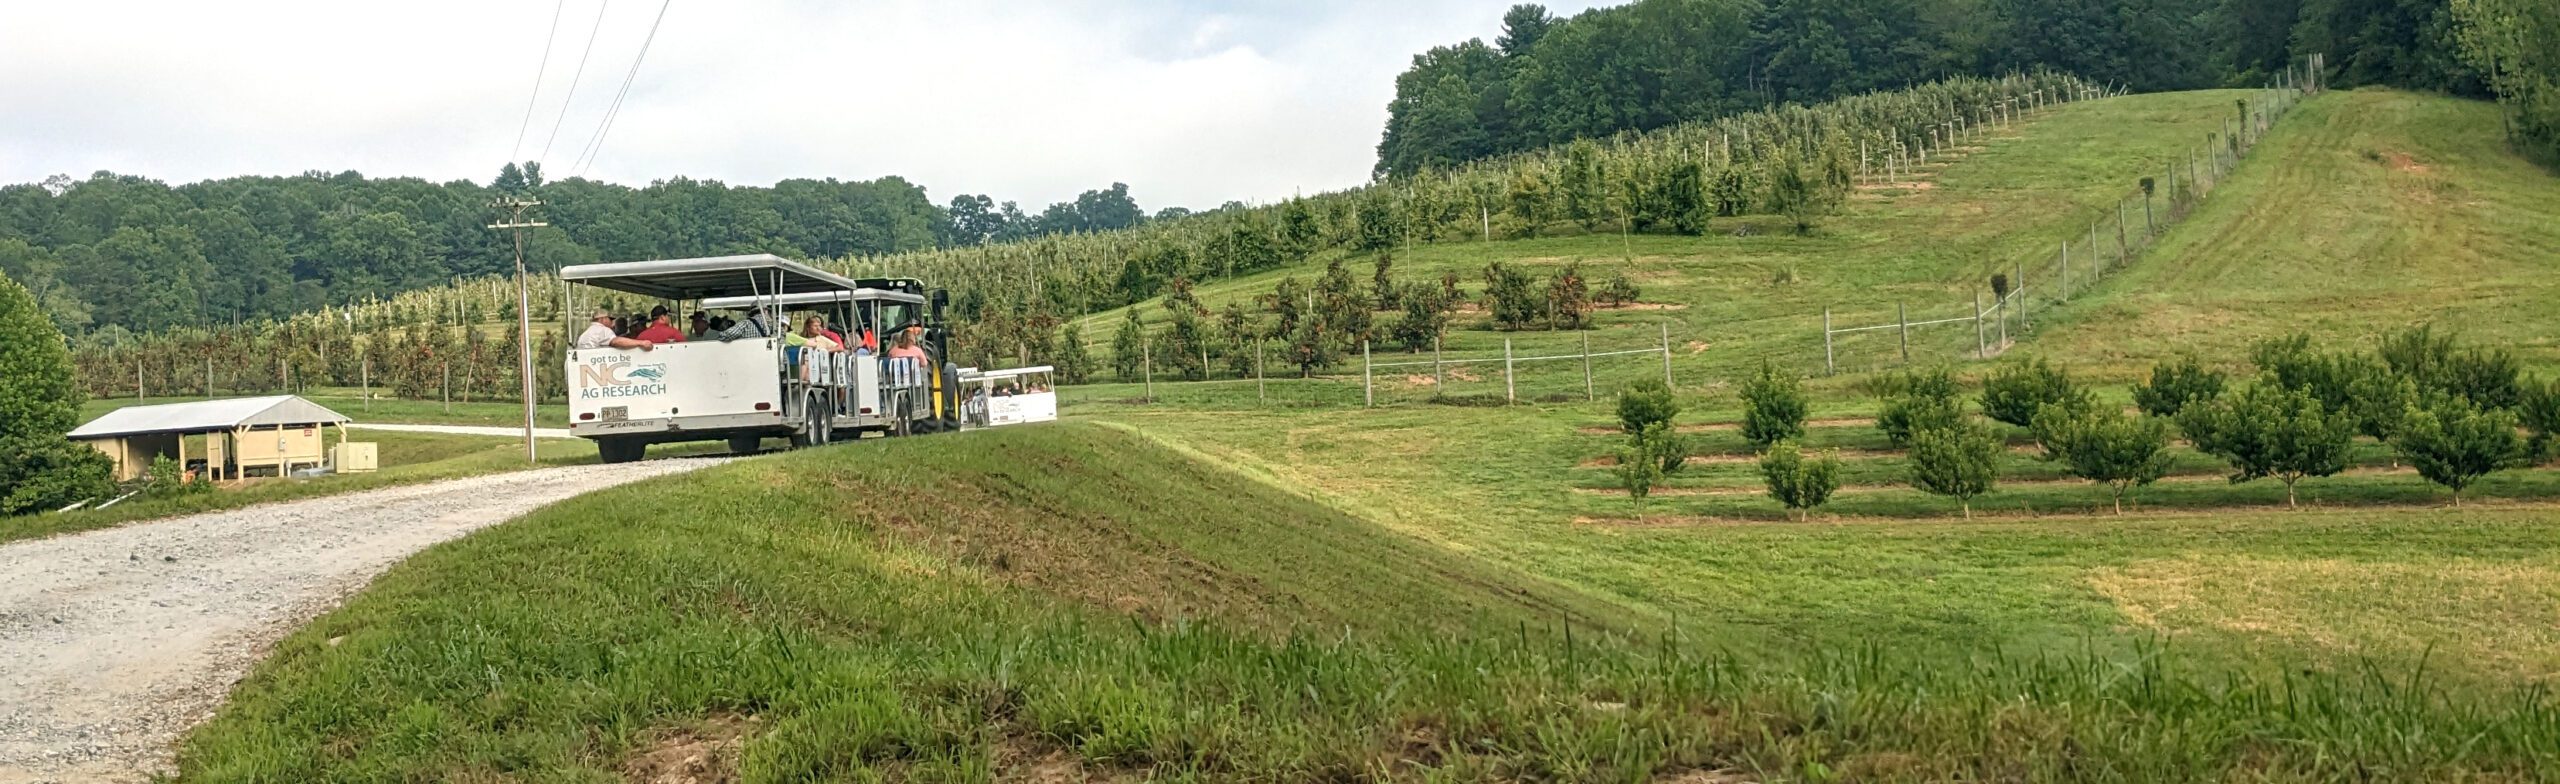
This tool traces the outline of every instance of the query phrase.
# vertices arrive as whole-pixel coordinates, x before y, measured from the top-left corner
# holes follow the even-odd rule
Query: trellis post
[[[1442,351],[1442,336],[1434,334],[1433,342],[1434,397],[1441,397],[1445,392],[1445,376]]]
[[[1987,358],[1987,348],[1984,329],[1982,323],[1983,310],[1981,306],[1979,292],[1975,291],[1973,295],[1974,316],[1973,321],[1977,335],[1977,358]]]
[[[2070,267],[2068,251],[2068,244],[2067,240],[2061,244],[2059,253],[2061,286],[2060,293],[2061,301],[2068,302],[2072,292],[2070,274],[2069,276]]]
[[[1506,390],[1506,403],[1516,403],[1516,387],[1513,371],[1513,355],[1512,342],[1510,338],[1505,338],[1504,345],[1504,371]]]
[[[2024,277],[2023,260],[2015,262],[2015,284],[2013,288],[2014,297],[2018,302],[2020,313],[2020,327],[2022,332],[2031,326],[2029,315],[2030,305],[2030,297],[2028,293],[2028,287]]]
[[[1668,336],[1668,326],[1665,322],[1660,325],[1664,377],[1666,389],[1677,388],[1674,383],[1671,359],[1671,348]]]
[[[1257,395],[1259,403],[1267,403],[1267,391],[1264,372],[1264,358],[1265,354],[1264,341],[1258,337],[1255,341],[1255,358],[1254,369],[1257,386]]]
[[[1373,367],[1369,340],[1362,340],[1363,364],[1364,407],[1374,407]]]
[[[1824,336],[1826,376],[1836,373],[1831,316],[1830,308],[1826,306],[1823,310],[1822,319]]]
[[[1590,336],[1586,331],[1582,336],[1582,367],[1585,376],[1587,401],[1596,401],[1596,387],[1594,383],[1591,359],[1590,342]]]
[[[1899,329],[1900,352],[1902,360],[1906,365],[1910,360],[1908,334],[1907,306],[1903,303],[1897,301],[1897,322]]]
[[[1142,356],[1142,377],[1144,384],[1144,391],[1143,396],[1144,402],[1152,404],[1152,387],[1151,340],[1141,340]]]

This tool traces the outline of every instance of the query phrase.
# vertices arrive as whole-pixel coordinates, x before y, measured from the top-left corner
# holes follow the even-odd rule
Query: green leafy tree
[[[2264,477],[2275,477],[2287,487],[2288,507],[2296,506],[2296,484],[2305,477],[2329,476],[2344,470],[2356,423],[2352,414],[2327,412],[2310,394],[2273,383],[2256,383],[2214,400],[2188,406],[2177,421],[2197,450],[2227,460],[2234,470],[2229,479],[2234,485]]]
[[[2050,405],[2041,410],[2032,424],[2047,450],[2047,459],[2062,462],[2072,475],[2110,487],[2115,511],[2121,515],[2124,496],[2133,488],[2149,484],[2165,474],[2169,464],[2167,427],[2154,417],[2133,417],[2107,408]]]
[[[1064,324],[1058,340],[1058,348],[1055,365],[1060,381],[1065,384],[1083,384],[1091,379],[1094,367],[1078,322],[1071,319]]]
[[[1412,353],[1430,349],[1445,335],[1450,318],[1450,304],[1439,287],[1424,283],[1414,283],[1403,286],[1397,298],[1402,311],[1400,317],[1388,330],[1390,337]]]
[[[1524,328],[1538,319],[1545,302],[1540,296],[1530,275],[1504,262],[1497,261],[1487,264],[1484,273],[1486,284],[1483,303],[1497,325],[1506,330],[1516,330]]]
[[[103,454],[63,438],[75,424],[81,394],[74,384],[71,359],[63,337],[37,306],[33,295],[14,281],[0,276],[0,516],[62,506],[81,499],[103,495],[109,488],[110,465]]]
[[[1761,457],[1758,464],[1770,495],[1802,520],[1825,502],[1838,488],[1839,460],[1827,455],[1815,460],[1806,460],[1795,442],[1787,441],[1772,445]]]
[[[2413,407],[2391,442],[2403,459],[2415,467],[2421,476],[2452,491],[2454,505],[2460,505],[2462,491],[2489,473],[2516,465],[2527,457],[2525,442],[2516,432],[2517,419],[2510,411],[2484,410],[2466,398],[2438,395],[2428,402]]]
[[[1633,383],[1621,390],[1617,404],[1617,414],[1623,431],[1631,435],[1642,434],[1648,425],[1671,423],[1682,409],[1672,391],[1660,381],[1648,378]]]
[[[2094,394],[2075,385],[2064,370],[2039,357],[2032,360],[2005,364],[1986,379],[1979,401],[1982,413],[1995,420],[2019,426],[2029,426],[2042,408],[2055,405],[2077,408],[2097,406]]]
[[[1546,299],[1546,308],[1550,329],[1577,330],[1588,327],[1592,308],[1587,282],[1581,274],[1578,263],[1569,262],[1550,278]]]
[[[1623,269],[1613,272],[1600,288],[1597,297],[1602,302],[1611,307],[1624,307],[1637,301],[1641,296],[1641,289]]]
[[[1997,479],[1999,458],[2003,450],[2002,441],[1986,428],[1970,423],[1959,423],[1953,426],[1924,429],[1913,434],[1908,455],[1912,485],[1926,492],[1958,499],[1966,518],[1970,519],[1970,500],[1992,491]]]
[[[1778,442],[1800,439],[1803,435],[1808,405],[1797,377],[1764,361],[1755,372],[1744,379],[1738,391],[1745,406],[1742,434],[1753,444],[1765,446]]]
[[[1786,216],[1797,234],[1810,234],[1822,218],[1838,208],[1845,195],[1827,186],[1820,163],[1809,159],[1790,149],[1782,153],[1772,167],[1767,203],[1772,212]]]
[[[1893,447],[1908,448],[1914,433],[1922,430],[1955,426],[1963,420],[1962,408],[1952,376],[1944,367],[1887,377],[1880,391],[1883,400],[1876,423]]]
[[[2551,456],[2555,433],[2560,433],[2560,380],[2545,382],[2540,379],[2532,379],[2523,384],[2523,392],[2517,410],[2518,421],[2532,434],[2528,446],[2530,455],[2537,460]]]
[[[1612,469],[1621,487],[1628,492],[1636,507],[1640,521],[1648,497],[1653,487],[1663,479],[1664,473],[1661,465],[1650,445],[1644,443],[1642,434],[1638,434],[1633,443],[1617,452],[1617,465]]]
[[[1150,358],[1145,330],[1136,308],[1125,309],[1126,316],[1113,338],[1113,368],[1116,376],[1123,381],[1139,380],[1146,371],[1145,364]]]
[[[2222,392],[2226,382],[2224,374],[2206,367],[2192,354],[2155,365],[2148,382],[2133,386],[2132,395],[2137,405],[2146,415],[2174,417],[2188,405],[2217,398]]]

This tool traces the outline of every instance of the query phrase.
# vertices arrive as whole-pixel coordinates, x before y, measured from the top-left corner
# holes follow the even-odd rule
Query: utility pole
[[[512,231],[515,250],[515,275],[518,298],[519,365],[525,453],[529,465],[538,461],[534,436],[535,420],[535,392],[532,343],[530,339],[528,282],[524,260],[524,229],[548,226],[546,222],[526,221],[525,211],[542,203],[538,200],[502,196],[491,206],[508,212],[509,218],[503,222],[488,225],[492,230],[508,230]]]

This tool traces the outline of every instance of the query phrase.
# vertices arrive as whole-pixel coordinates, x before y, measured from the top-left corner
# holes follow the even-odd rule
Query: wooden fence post
[[[1258,337],[1255,341],[1255,356],[1254,371],[1257,384],[1257,395],[1259,403],[1267,403],[1267,391],[1264,372],[1264,359],[1265,355],[1264,342]]]
[[[450,377],[450,366],[448,358],[441,366],[441,374],[440,391],[444,413],[451,414]]]
[[[1363,340],[1361,344],[1363,353],[1363,371],[1364,407],[1374,407],[1373,368],[1369,341]]]
[[[1973,295],[1974,316],[1973,321],[1977,335],[1977,359],[1987,358],[1987,347],[1982,320],[1983,313],[1980,301],[1979,292],[1975,291]]]
[[[1594,382],[1591,360],[1590,343],[1590,336],[1586,331],[1582,336],[1582,367],[1585,376],[1587,401],[1596,401],[1596,388]]]
[[[1665,385],[1667,389],[1675,389],[1671,358],[1671,346],[1668,339],[1668,326],[1665,322],[1660,325],[1663,366]]]
[[[1442,336],[1434,334],[1433,341],[1434,398],[1441,397],[1445,392],[1445,376],[1442,353]]]
[[[2014,297],[2018,303],[2020,314],[2020,328],[2022,332],[2030,327],[2029,314],[2031,298],[2027,284],[2024,278],[2023,260],[2015,262],[2015,282],[2013,286]]]
[[[1516,402],[1516,385],[1514,381],[1512,339],[1505,337],[1504,371],[1506,388],[1506,403]]]
[[[369,356],[361,362],[360,379],[360,388],[363,408],[368,411],[371,397],[369,379],[369,369],[370,365]]]
[[[1141,340],[1142,357],[1142,377],[1144,384],[1143,401],[1152,404],[1152,375],[1151,352],[1151,340]]]
[[[1908,335],[1907,306],[1903,303],[1897,301],[1897,322],[1899,329],[1900,352],[1902,360],[1906,365],[1910,361]]]
[[[138,405],[145,400],[144,373],[141,360],[137,357],[135,361],[136,391],[136,399]]]
[[[1830,309],[1827,305],[1823,310],[1822,319],[1824,336],[1826,371],[1826,375],[1831,375],[1836,373],[1831,315]]]
[[[2071,287],[2070,268],[2068,252],[2068,242],[2064,241],[2060,246],[2060,287],[2059,300],[2067,303],[2071,295]]]

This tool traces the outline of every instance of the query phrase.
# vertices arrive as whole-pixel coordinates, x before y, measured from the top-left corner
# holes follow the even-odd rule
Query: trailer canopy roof
[[[767,253],[718,257],[622,262],[569,266],[562,269],[561,279],[665,300],[683,300],[843,291],[862,288],[856,281]]]
[[[193,433],[230,430],[246,426],[268,427],[287,425],[343,424],[352,421],[345,416],[297,396],[283,395],[127,407],[113,411],[70,432],[67,437],[78,440],[165,433]]]
[[[881,300],[921,305],[926,303],[926,298],[920,295],[872,288],[788,294],[779,297],[780,305],[791,306],[861,300]],[[705,298],[699,303],[705,309],[725,309],[747,307],[762,302],[763,298],[749,296]]]

